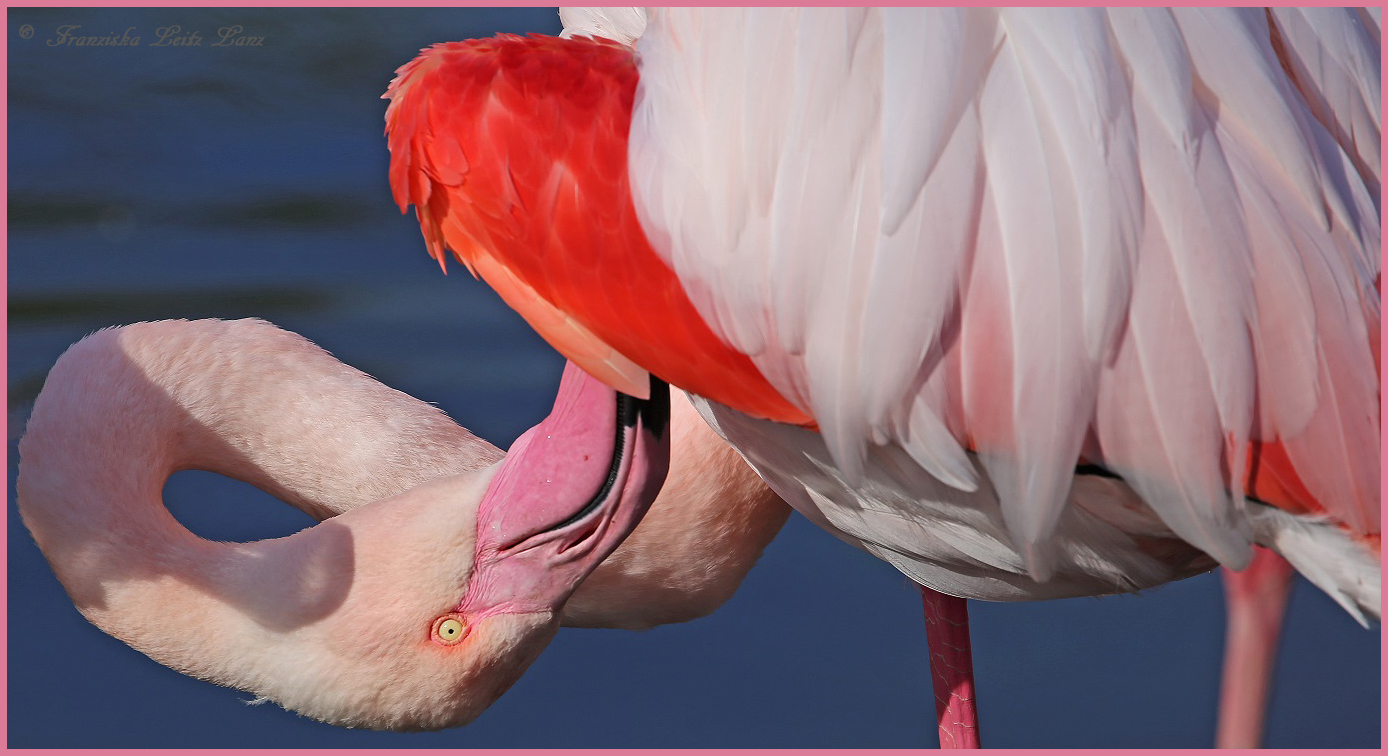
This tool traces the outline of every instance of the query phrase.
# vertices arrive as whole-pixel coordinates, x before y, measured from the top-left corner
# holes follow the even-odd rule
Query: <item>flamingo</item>
[[[1360,621],[1379,616],[1379,222],[1378,15],[1363,10],[662,10],[646,15],[628,9],[569,12],[565,40],[508,37],[437,45],[400,70],[387,95],[392,188],[402,211],[414,205],[429,251],[443,266],[449,250],[567,357],[619,390],[637,393],[650,373],[695,394],[702,415],[790,505],[835,535],[884,559],[924,587],[950,596],[1010,601],[1135,591],[1222,565],[1247,568],[1255,544],[1274,549]],[[977,742],[969,723],[941,735]]]
[[[653,518],[655,512],[659,511],[659,499],[654,506],[653,504],[652,515]],[[678,444],[675,459],[675,464],[678,465],[678,460],[682,458],[678,451]],[[582,594],[582,586],[575,595],[575,599]],[[601,565],[595,572],[594,575],[601,574],[602,570]],[[619,548],[618,554],[622,553]],[[633,538],[635,538],[636,534],[633,534]],[[678,421],[675,426],[678,427]],[[638,528],[638,533],[640,532]]]
[[[682,400],[665,427],[658,391],[645,403],[623,398],[569,364],[551,416],[517,440],[506,457],[428,404],[388,388],[297,336],[257,320],[147,323],[100,331],[71,347],[51,370],[22,441],[17,496],[21,516],[78,608],[93,623],[159,662],[188,674],[247,691],[324,722],[380,729],[437,729],[470,722],[508,688],[547,644],[559,625],[640,629],[705,615],[728,597],[790,512]],[[324,522],[289,536],[246,544],[214,543],[190,534],[159,505],[157,493],[173,470],[207,469],[254,484]],[[671,443],[680,453],[653,512],[641,518],[665,475],[664,458]]]

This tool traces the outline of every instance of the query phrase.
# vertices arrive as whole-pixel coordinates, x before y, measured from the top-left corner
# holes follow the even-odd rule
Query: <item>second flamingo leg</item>
[[[1292,568],[1279,554],[1257,546],[1252,564],[1240,573],[1223,569],[1228,613],[1216,745],[1220,748],[1257,748],[1261,743],[1278,643],[1293,575]]]

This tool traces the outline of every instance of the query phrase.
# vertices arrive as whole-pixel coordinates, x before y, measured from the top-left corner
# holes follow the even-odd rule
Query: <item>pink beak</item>
[[[477,620],[497,613],[558,612],[582,580],[632,532],[659,492],[669,467],[669,388],[653,376],[649,401],[622,394],[591,377],[571,362],[566,364],[553,410],[547,418],[517,439],[489,486],[478,511],[476,553],[473,573],[457,611]]]

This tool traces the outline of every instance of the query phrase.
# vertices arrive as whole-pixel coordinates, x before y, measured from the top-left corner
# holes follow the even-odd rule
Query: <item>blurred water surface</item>
[[[436,733],[378,733],[332,728],[167,670],[93,628],[76,613],[19,521],[13,502],[17,439],[44,374],[65,347],[98,327],[162,318],[261,317],[304,335],[391,386],[440,405],[462,423],[503,447],[546,413],[563,362],[516,316],[456,265],[446,278],[426,254],[412,215],[402,216],[389,198],[380,98],[395,69],[428,43],[508,32],[558,33],[554,9],[9,9],[9,121],[8,746],[13,747],[914,747],[934,743],[931,697],[918,597],[900,574],[794,517],[736,596],[711,618],[645,632],[565,630],[512,690],[470,727]],[[1002,747],[1202,747],[1211,744],[1222,617],[1218,580],[1206,575],[1141,596],[1022,605],[972,604],[985,744]],[[1379,742],[1379,630],[1363,631],[1320,593],[1300,582],[1293,600],[1268,743],[1285,747],[1376,747]],[[179,519],[207,538],[242,540],[284,535],[311,521],[248,486],[205,473],[179,473],[165,491]],[[51,46],[65,25],[75,34],[140,36],[140,47]],[[153,47],[164,28],[203,38],[197,47]],[[213,46],[220,30],[238,26],[261,46]]]

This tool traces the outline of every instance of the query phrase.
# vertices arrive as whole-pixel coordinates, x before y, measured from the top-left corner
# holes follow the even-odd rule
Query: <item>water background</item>
[[[66,346],[99,327],[160,318],[261,317],[298,332],[387,384],[442,406],[455,419],[503,447],[546,413],[563,362],[484,286],[455,266],[446,278],[427,256],[413,216],[401,216],[388,195],[381,95],[396,68],[429,43],[508,32],[558,32],[554,9],[235,9],[12,9],[8,12],[9,116],[8,746],[17,747],[917,747],[936,743],[919,596],[900,573],[794,516],[734,598],[710,618],[644,632],[565,629],[509,693],[469,727],[434,733],[392,734],[333,728],[170,671],[93,628],[75,611],[19,521],[13,502],[17,439],[46,371]],[[1003,605],[972,603],[983,741],[992,747],[1207,747],[1212,741],[1223,620],[1218,579],[1206,575],[1134,597]],[[1380,630],[1364,631],[1319,591],[1299,581],[1292,601],[1267,744],[1279,747],[1377,747],[1380,742]],[[166,488],[166,501],[184,523],[206,538],[245,540],[283,535],[312,521],[255,489],[206,473],[179,473]],[[78,34],[140,36],[140,47],[51,47],[64,25],[79,25]],[[201,36],[197,47],[153,47],[159,27]],[[213,47],[219,29],[238,26],[261,47]]]

